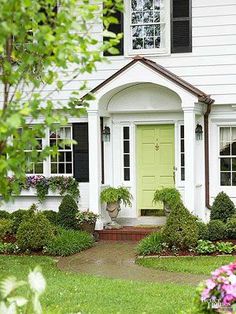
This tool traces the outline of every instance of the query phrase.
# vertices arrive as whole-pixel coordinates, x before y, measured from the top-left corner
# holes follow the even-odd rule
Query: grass
[[[140,265],[150,268],[174,272],[188,273],[195,274],[203,274],[208,275],[215,269],[223,265],[228,264],[236,260],[236,256],[200,256],[198,257],[176,257],[154,258],[138,259],[137,262]]]
[[[86,275],[63,272],[56,268],[55,259],[48,257],[32,256],[0,256],[0,280],[10,275],[14,275],[20,279],[26,279],[29,269],[33,269],[37,265],[41,265],[42,269],[47,281],[47,287],[46,292],[42,298],[42,302],[45,313],[49,314],[76,313],[80,311],[84,314],[89,313],[103,314],[122,313],[147,313],[159,313],[157,314],[176,313],[190,307],[195,290],[195,286],[186,285],[149,283],[110,279]]]

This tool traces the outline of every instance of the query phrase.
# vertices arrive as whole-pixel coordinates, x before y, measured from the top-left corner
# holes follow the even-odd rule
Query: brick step
[[[135,227],[127,226],[120,229],[114,229],[108,230],[110,229],[99,230],[95,232],[98,233],[99,240],[116,241],[139,241],[151,233],[159,230],[161,228],[155,227],[148,228],[146,227]]]

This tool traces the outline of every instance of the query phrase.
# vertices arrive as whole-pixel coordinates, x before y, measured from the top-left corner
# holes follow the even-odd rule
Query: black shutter
[[[108,30],[116,34],[123,33],[124,29],[123,13],[119,11],[117,11],[111,16],[113,16],[117,19],[119,23],[117,24],[110,24]],[[115,55],[123,55],[124,53],[124,41],[123,37],[122,37],[118,45],[114,46],[116,48],[119,50],[119,53]],[[104,56],[111,56],[113,55],[108,52],[109,51],[105,51],[104,54]],[[104,38],[104,42],[105,40],[107,41],[110,39],[105,37]]]
[[[73,126],[73,139],[77,141],[77,142],[78,143],[73,146],[73,159],[74,173],[74,177],[77,181],[82,182],[89,182],[89,157],[88,136],[88,123],[74,123]]]
[[[171,40],[171,47],[172,45],[171,52],[176,53],[192,52],[192,0],[172,0],[171,29],[172,33]]]

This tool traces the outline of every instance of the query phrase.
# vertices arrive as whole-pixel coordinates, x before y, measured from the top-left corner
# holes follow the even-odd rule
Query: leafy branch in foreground
[[[7,175],[13,175],[21,181],[24,177],[29,165],[44,160],[51,154],[57,154],[57,147],[45,147],[39,151],[37,138],[44,137],[45,128],[54,131],[59,129],[61,125],[65,125],[69,116],[78,116],[85,113],[85,109],[92,97],[89,94],[81,100],[85,93],[86,87],[83,74],[93,72],[96,68],[97,63],[104,61],[103,51],[117,52],[110,49],[118,43],[121,35],[117,36],[108,31],[110,24],[119,22],[112,16],[118,10],[122,10],[122,0],[104,0],[104,7],[102,7],[98,0],[93,1],[83,0],[60,0],[60,7],[57,6],[58,0],[0,0],[0,22],[1,26],[0,39],[0,87],[2,91],[0,101],[0,175],[1,179],[0,192],[4,200],[8,200],[10,196],[9,192],[11,188],[7,179]],[[102,18],[107,39],[104,43],[100,43],[93,32],[93,24],[102,22]],[[70,83],[77,78],[83,83],[76,87],[76,91],[68,93]],[[15,183],[14,194],[20,193],[19,188]],[[68,89],[65,94],[65,85]]]

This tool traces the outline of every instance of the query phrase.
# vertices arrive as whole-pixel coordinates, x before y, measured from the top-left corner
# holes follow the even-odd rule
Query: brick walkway
[[[139,266],[135,264],[135,251],[136,243],[128,242],[111,242],[99,241],[95,246],[90,249],[75,255],[69,257],[59,258],[58,267],[63,270],[88,274],[101,276],[111,278],[133,280],[153,282],[192,284],[196,285],[201,281],[207,278],[206,276],[200,275],[177,273],[156,270]]]

